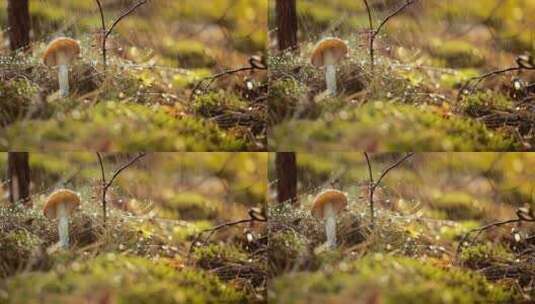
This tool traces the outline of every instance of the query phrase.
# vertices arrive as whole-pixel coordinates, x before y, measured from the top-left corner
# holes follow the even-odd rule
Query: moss
[[[278,275],[288,271],[302,268],[309,257],[308,247],[306,238],[292,230],[287,231],[278,232],[271,235],[269,243],[269,256],[270,270],[273,275]]]
[[[341,262],[336,272],[297,273],[285,275],[274,280],[272,288],[268,294],[268,300],[280,303],[299,303],[354,302],[408,303],[501,303],[513,301],[512,295],[502,287],[490,283],[479,274],[454,268],[448,269],[443,269],[426,262],[421,262],[412,258],[380,255],[366,257],[358,261],[350,263]]]
[[[410,105],[375,101],[367,104],[357,109],[350,108],[332,113],[325,113],[321,118],[314,121],[308,120],[296,120],[275,126],[273,130],[270,145],[280,150],[301,150],[305,149],[326,150],[338,150],[357,149],[372,151],[376,150],[411,151],[415,149],[425,151],[498,151],[515,149],[516,145],[502,133],[490,131],[481,123],[457,117],[446,118],[424,106],[416,108]]]
[[[0,146],[4,149],[21,149],[28,150],[44,148],[68,150],[84,148],[103,150],[141,150],[176,151],[187,150],[191,151],[232,150],[238,150],[243,148],[244,143],[219,129],[216,125],[190,117],[176,119],[160,110],[134,104],[110,102],[100,104],[86,112],[76,110],[57,119],[44,121],[33,120],[17,123],[0,131]]]
[[[248,260],[247,254],[242,251],[238,248],[232,245],[219,245],[211,244],[209,245],[195,248],[194,255],[197,261],[197,265],[207,269],[211,269],[217,267],[217,265],[223,265],[229,263],[241,263]]]
[[[25,78],[17,79],[0,82],[0,104],[2,105],[0,109],[0,126],[5,126],[15,121],[24,117],[28,112],[33,100],[35,100],[38,89],[36,85]]]
[[[494,244],[486,243],[484,244],[480,244],[473,246],[468,246],[464,247],[461,253],[461,260],[463,264],[471,268],[478,269],[492,265],[497,262],[502,263],[509,262],[514,259],[514,254],[507,248],[500,244]]]
[[[463,104],[463,109],[465,113],[472,116],[477,117],[488,114],[494,111],[510,111],[514,109],[514,105],[512,101],[502,94],[486,92],[486,93],[479,92],[479,93],[469,95],[464,99]]]
[[[210,67],[215,65],[215,60],[207,51],[209,48],[202,43],[196,40],[176,40],[169,38],[164,40],[165,49],[163,51],[163,55],[177,62],[178,66],[185,68],[193,68]]]
[[[195,98],[193,102],[193,109],[201,115],[206,117],[210,117],[222,114],[228,111],[239,111],[247,106],[247,102],[243,100],[238,96],[231,93],[219,92],[211,92],[206,94],[201,95]]]
[[[444,41],[434,40],[433,45],[432,54],[437,57],[442,59],[446,62],[446,66],[454,68],[480,67],[485,64],[485,58],[479,49],[468,42],[461,40],[454,40]]]
[[[244,295],[232,287],[225,284],[215,277],[206,273],[189,269],[177,270],[161,262],[154,262],[144,258],[107,254],[86,262],[75,262],[68,265],[63,265],[48,273],[29,273],[16,276],[8,280],[6,286],[7,299],[9,303],[26,303],[37,298],[46,299],[51,302],[60,303],[87,301],[93,301],[107,297],[113,299],[118,303],[245,303]]]
[[[435,194],[435,198],[431,204],[434,208],[445,213],[445,218],[453,220],[479,220],[485,218],[485,212],[481,204],[478,200],[467,193],[463,192],[449,191],[448,192]]]
[[[169,210],[170,209],[175,212],[176,217],[185,220],[198,220],[203,219],[208,220],[215,219],[218,213],[218,211],[215,204],[207,199],[207,198],[197,193],[193,192],[180,192],[167,201],[166,206]]]
[[[299,97],[304,94],[306,89],[305,85],[291,78],[287,79],[283,79],[273,80],[270,84],[269,96],[268,100],[269,104],[269,114],[270,122],[274,123],[278,123],[287,118],[291,118],[299,102]]]
[[[179,88],[184,88],[189,86],[195,83],[201,79],[210,76],[211,74],[210,70],[206,69],[193,69],[184,74],[177,74],[173,76],[172,83],[175,86]]]
[[[440,76],[440,83],[447,88],[455,88],[459,86],[469,79],[473,77],[479,76],[479,72],[476,69],[468,68],[466,69],[460,69],[456,70],[452,73],[445,73]]]
[[[0,277],[6,277],[23,270],[28,266],[30,266],[30,259],[38,249],[42,242],[40,238],[27,230],[16,230],[1,234],[0,239]]]
[[[246,285],[263,288],[266,283],[266,270],[264,257],[262,255],[258,256],[248,254],[238,247],[234,245],[219,245],[211,244],[206,246],[195,248],[194,253],[196,261],[196,265],[202,268],[209,270],[221,279],[225,281],[232,281],[236,284],[242,286]]]

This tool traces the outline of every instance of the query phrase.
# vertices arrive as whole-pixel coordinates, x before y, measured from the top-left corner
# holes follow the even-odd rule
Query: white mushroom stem
[[[58,207],[57,211],[58,219],[58,225],[59,243],[61,247],[67,248],[69,245],[68,217],[68,213],[65,204],[59,204]]]
[[[325,222],[325,226],[327,241],[327,246],[333,248],[337,247],[336,246],[336,213],[331,204],[326,204],[324,208]]]
[[[60,96],[64,97],[68,96],[69,92],[68,59],[63,53],[59,53],[58,56],[58,76],[59,84]]]
[[[337,93],[336,72],[336,61],[331,51],[326,51],[324,54],[325,70],[325,74],[327,90],[332,94],[334,95]]]

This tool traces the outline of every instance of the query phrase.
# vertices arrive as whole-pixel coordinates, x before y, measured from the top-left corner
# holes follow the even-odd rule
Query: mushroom
[[[336,80],[336,64],[348,53],[348,47],[345,41],[334,37],[328,37],[321,40],[315,45],[311,58],[312,65],[319,68],[320,67],[325,66],[325,73],[327,90],[332,94],[336,94],[337,89]]]
[[[50,67],[58,66],[58,75],[60,95],[65,98],[69,93],[69,88],[68,65],[80,54],[80,46],[77,40],[65,37],[60,37],[51,41],[48,45],[43,56],[43,60],[44,64]]]
[[[80,205],[80,198],[77,193],[66,189],[61,189],[54,192],[48,197],[43,210],[45,216],[50,219],[58,219],[59,246],[65,248],[69,246],[69,239],[68,222],[70,214]]]
[[[325,219],[325,226],[327,241],[327,246],[332,248],[336,247],[336,215],[347,206],[347,197],[345,193],[337,190],[330,189],[322,192],[316,196],[313,203],[312,214],[315,217],[321,219]]]

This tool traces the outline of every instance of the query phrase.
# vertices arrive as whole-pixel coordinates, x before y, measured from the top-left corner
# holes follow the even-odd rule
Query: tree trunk
[[[29,157],[29,153],[25,152],[8,152],[8,160],[7,173],[9,184],[9,199],[12,205],[15,205],[18,201],[25,205],[30,202],[30,178]]]
[[[296,157],[295,152],[277,152],[275,160],[276,166],[276,172],[278,181],[277,186],[277,196],[279,203],[290,203],[292,204],[297,202],[297,172]]]
[[[29,7],[28,0],[8,0],[7,2],[8,24],[8,28],[10,45],[10,49],[13,51],[20,49],[26,49],[29,45],[30,40],[29,36],[30,32],[30,20]]]
[[[276,3],[277,31],[277,35],[279,50],[283,51],[287,49],[293,49],[297,48],[297,30],[298,32],[297,13],[296,0],[277,0]]]

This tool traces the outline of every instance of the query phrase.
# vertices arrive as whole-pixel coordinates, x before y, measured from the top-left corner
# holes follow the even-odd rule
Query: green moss
[[[57,303],[67,303],[68,300],[80,302],[94,297],[98,298],[108,295],[119,303],[245,303],[244,295],[230,286],[226,285],[214,276],[201,272],[187,269],[178,270],[159,262],[154,262],[143,258],[110,254],[95,258],[89,262],[76,262],[60,267],[48,273],[29,273],[16,276],[8,280],[6,285],[7,301],[11,303],[27,303],[38,298]]]
[[[507,248],[500,244],[494,244],[486,243],[472,246],[468,246],[464,247],[461,253],[461,260],[463,264],[471,268],[477,269],[489,266],[497,262],[502,263],[511,262],[514,258],[514,254]]]
[[[229,263],[241,263],[246,262],[248,258],[247,254],[240,250],[239,248],[232,245],[221,245],[211,244],[209,245],[195,248],[194,253],[198,265],[204,268],[210,269],[214,268],[218,265],[223,265]]]
[[[485,63],[485,58],[479,49],[475,46],[463,40],[454,40],[444,41],[434,40],[433,45],[432,54],[437,57],[442,59],[446,62],[446,66],[456,68],[479,67],[483,66]]]
[[[34,252],[42,242],[39,237],[26,230],[16,230],[1,234],[0,239],[0,278],[9,276],[19,271],[23,271],[28,265],[30,259]]]
[[[0,108],[0,126],[4,126],[24,117],[24,116],[28,111],[32,103],[32,100],[36,99],[36,95],[38,91],[38,87],[36,85],[25,78],[5,81],[0,82],[0,104],[2,105]]]
[[[445,73],[441,75],[440,80],[441,85],[442,85],[448,88],[453,88],[457,87],[462,84],[469,79],[473,77],[475,77],[479,75],[478,71],[474,69],[469,68],[467,69],[460,69],[456,70],[452,73]]]
[[[233,94],[224,92],[211,92],[206,94],[201,95],[195,98],[193,102],[193,107],[195,111],[202,115],[206,117],[211,117],[217,115],[222,114],[227,111],[239,111],[247,106],[247,102],[243,100],[239,97]]]
[[[290,118],[294,112],[299,102],[299,96],[301,96],[305,93],[306,87],[305,85],[292,78],[282,79],[274,80],[270,83],[269,96],[268,100],[269,104],[269,117],[271,122],[276,123],[283,121],[286,118]]]
[[[480,202],[469,194],[464,192],[452,191],[436,193],[434,199],[431,205],[436,209],[445,213],[444,218],[452,220],[478,220],[485,217],[485,213]]]
[[[207,220],[214,219],[218,215],[218,211],[214,203],[210,201],[204,196],[194,192],[186,192],[179,192],[166,202],[166,208],[170,209],[175,212],[175,217],[185,220],[200,220],[204,219]]]
[[[463,102],[463,111],[472,116],[478,117],[487,114],[491,113],[493,111],[510,111],[514,109],[514,105],[513,102],[503,95],[498,93],[491,93],[489,92],[485,93],[481,93],[472,94],[466,97]]]
[[[193,40],[175,40],[170,38],[168,39],[164,39],[164,46],[163,55],[169,58],[169,59],[177,61],[178,66],[185,68],[192,68],[211,67],[216,63],[214,58],[207,51],[209,48],[199,41]]]
[[[424,106],[418,108],[408,105],[375,101],[356,109],[341,110],[334,113],[325,113],[322,118],[314,121],[308,120],[296,120],[275,126],[272,135],[270,145],[280,150],[302,150],[306,149],[323,150],[376,150],[409,151],[415,150],[428,151],[492,151],[511,150],[515,149],[515,144],[501,133],[488,130],[483,124],[462,118],[446,118]]]
[[[192,117],[185,117],[181,119],[175,119],[161,110],[149,108],[141,105],[113,102],[103,102],[85,112],[76,110],[67,115],[59,113],[57,119],[44,121],[38,120],[32,120],[17,123],[0,131],[0,146],[4,149],[19,149],[30,150],[43,148],[69,150],[84,148],[103,150],[156,150],[161,151],[178,150],[201,151],[220,150],[238,150],[243,148],[243,142],[225,133],[212,123],[204,122]]]
[[[307,255],[309,254],[307,246],[307,239],[292,230],[287,230],[289,231],[278,232],[271,235],[269,249],[270,247],[269,256],[270,270],[274,275],[278,275],[296,268],[299,269],[299,263],[303,263]]]
[[[384,303],[500,303],[513,301],[512,295],[500,286],[489,283],[485,278],[478,274],[454,268],[448,269],[443,269],[425,262],[421,262],[410,258],[379,255],[365,257],[358,261],[351,263],[342,262],[337,272],[296,273],[283,276],[274,280],[272,288],[269,293],[269,300],[279,303],[315,303],[338,302],[362,302],[377,301]]]
[[[189,86],[201,80],[202,78],[210,76],[211,74],[210,70],[206,69],[193,69],[186,72],[188,73],[182,74],[177,74],[173,76],[172,83],[175,86],[179,88],[184,88]]]

